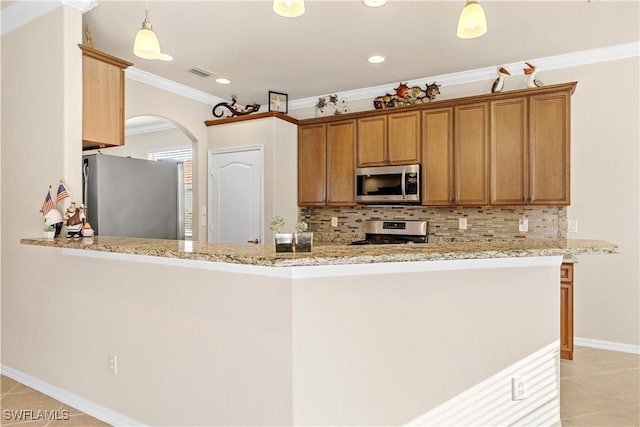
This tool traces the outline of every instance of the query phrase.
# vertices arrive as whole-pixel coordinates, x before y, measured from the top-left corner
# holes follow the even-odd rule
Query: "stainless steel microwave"
[[[361,203],[375,204],[382,203],[420,203],[420,165],[413,165],[385,166],[362,168],[356,168],[356,202]]]

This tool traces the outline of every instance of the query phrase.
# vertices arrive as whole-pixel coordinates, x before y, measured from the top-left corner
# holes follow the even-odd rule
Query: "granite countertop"
[[[563,256],[567,259],[586,254],[609,254],[618,252],[617,245],[601,240],[573,240],[525,239],[521,241],[441,242],[422,244],[349,246],[345,244],[314,244],[312,252],[302,253],[275,253],[275,246],[265,246],[250,244],[217,244],[213,243],[155,239],[101,236],[96,236],[91,238],[71,239],[60,237],[55,239],[37,238],[20,239],[22,244],[69,249],[88,250],[113,253],[141,255],[171,258],[263,266],[300,266],[422,261],[501,258],[547,256]]]

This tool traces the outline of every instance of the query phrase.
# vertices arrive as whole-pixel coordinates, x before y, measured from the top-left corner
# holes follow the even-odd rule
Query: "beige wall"
[[[293,330],[293,387],[294,425],[402,425],[531,354],[559,339],[557,266],[502,268],[484,268],[454,271],[440,271],[303,279],[294,281],[292,290]],[[493,390],[491,402],[504,410],[520,403],[521,418],[549,400],[558,399],[557,386],[544,390],[522,402],[511,402],[510,378],[504,378]],[[457,402],[460,411],[477,402],[473,399]],[[553,367],[544,376],[555,376],[558,369]]]

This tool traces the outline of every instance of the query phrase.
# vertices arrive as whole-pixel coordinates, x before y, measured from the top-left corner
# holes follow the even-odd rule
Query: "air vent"
[[[188,71],[194,74],[204,78],[211,76],[214,73],[205,69],[198,67],[194,67],[188,70]]]

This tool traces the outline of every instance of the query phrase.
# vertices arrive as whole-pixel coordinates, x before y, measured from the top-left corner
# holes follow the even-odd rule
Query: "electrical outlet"
[[[338,225],[338,217],[331,217],[331,226],[333,227],[337,227]]]
[[[522,232],[527,232],[528,230],[528,219],[525,217],[523,217],[519,219],[519,231]]]
[[[578,221],[576,220],[569,220],[568,223],[568,232],[573,233],[577,233],[578,231]]]
[[[521,376],[517,377],[512,377],[512,400],[516,401],[517,400],[522,400],[527,397],[526,392],[527,392],[526,387],[526,378]]]
[[[467,219],[466,217],[462,217],[460,218],[459,219],[459,230],[466,230],[467,228]]]
[[[114,354],[109,354],[108,357],[108,364],[109,370],[113,375],[117,375],[117,356]]]

